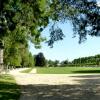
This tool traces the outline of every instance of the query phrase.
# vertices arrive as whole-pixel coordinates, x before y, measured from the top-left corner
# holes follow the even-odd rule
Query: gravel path
[[[11,74],[15,77],[16,81],[20,86],[21,84],[22,94],[19,100],[100,100],[100,75],[98,74],[66,74],[35,74],[29,73],[30,74],[20,73],[18,72],[24,69],[18,69],[10,72],[10,74]]]

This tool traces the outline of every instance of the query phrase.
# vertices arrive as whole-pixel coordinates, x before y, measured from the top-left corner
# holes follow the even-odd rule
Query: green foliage
[[[17,56],[11,57],[13,56],[9,57],[9,61],[8,65],[13,66],[21,66],[21,59],[20,55],[15,55]]]
[[[32,65],[34,61],[35,60],[31,57],[28,57],[32,54],[29,53],[27,45],[28,45],[27,42],[27,38],[25,41],[25,36],[24,35],[26,34],[22,33],[23,34],[22,37],[20,35],[22,34],[16,35],[18,34],[14,34],[15,32],[12,34],[14,35],[11,35],[7,37],[4,38],[5,45],[4,50],[4,62],[6,65],[15,66],[26,66],[24,67],[32,66]],[[15,36],[15,40],[14,38]],[[21,39],[22,38],[22,41]]]
[[[67,60],[63,61],[60,63],[61,68],[62,67],[69,65],[69,61]]]
[[[4,63],[7,64],[17,66],[21,66],[21,62],[22,62],[24,58],[24,65],[27,66],[27,65],[31,66],[34,64],[30,62],[29,62],[32,57],[31,56],[29,57],[29,53],[26,53],[23,58],[19,55],[23,55],[21,53],[21,48],[24,48],[26,51],[27,52],[28,46],[28,42],[29,40],[35,44],[35,47],[40,47],[40,41],[41,43],[44,39],[42,38],[40,33],[42,32],[44,27],[47,26],[48,22],[47,11],[45,11],[47,4],[46,0],[36,0],[35,2],[32,0],[28,1],[30,0],[1,0],[0,3],[0,41],[1,39],[4,43]],[[29,60],[26,63],[25,65],[25,60]],[[27,55],[28,57],[26,57]]]
[[[4,47],[2,40],[0,40],[0,48],[3,49]]]
[[[50,9],[51,7],[50,11],[51,13],[50,17],[51,16],[50,18],[54,21],[55,21],[55,23],[60,21],[61,22],[67,22],[68,20],[71,21],[72,25],[73,25],[74,37],[77,35],[79,35],[79,43],[80,43],[86,40],[87,35],[94,36],[100,36],[100,24],[99,26],[100,20],[100,8],[97,4],[97,1],[95,0],[52,0],[50,4]],[[54,43],[53,41],[52,44]]]
[[[21,65],[24,67],[28,67],[29,61],[29,54],[28,49],[22,48],[20,52],[21,52],[21,56],[22,60]]]
[[[33,67],[34,65],[34,58],[30,52],[29,53],[28,49],[22,48],[20,52],[21,52],[21,56],[22,60],[21,65],[23,67]]]
[[[92,67],[100,66],[100,54],[98,54],[98,55],[86,57],[83,57],[75,59],[72,61],[65,60],[59,63],[59,61],[57,60],[54,61],[50,60],[47,61],[47,66],[50,67],[64,67],[68,66],[73,67],[71,66],[76,67],[76,66],[79,67],[81,66],[82,67],[86,66],[84,67],[89,67],[87,66]]]
[[[30,52],[29,55],[29,62],[28,66],[30,67],[34,67],[34,58]]]
[[[86,0],[64,0],[36,0],[35,2],[32,0],[9,0],[11,1],[5,0],[6,1],[1,0],[1,2],[0,4],[2,8],[0,10],[1,14],[0,12],[0,32],[2,33],[0,37],[1,38],[8,35],[9,31],[17,30],[17,27],[22,28],[24,28],[23,31],[27,31],[26,37],[29,36],[29,38],[28,39],[32,41],[34,44],[38,46],[42,40],[41,35],[41,33],[46,26],[52,21],[54,21],[53,28],[50,29],[50,40],[48,41],[48,45],[53,46],[51,45],[55,42],[53,41],[61,40],[65,37],[64,36],[60,28],[55,27],[57,22],[64,22],[68,20],[72,21],[74,33],[79,35],[79,44],[82,40],[83,42],[86,38],[87,34],[93,36],[99,36],[99,27],[100,13],[100,8],[97,4],[96,0],[90,0],[92,1]]]
[[[87,66],[96,66],[94,65],[99,66],[100,64],[100,55],[94,55],[96,56],[83,57],[75,59],[72,61],[72,64],[76,65]]]
[[[3,10],[2,8],[1,12],[1,29],[3,35],[5,33],[2,30],[5,27],[7,27],[5,34],[6,37],[9,30],[10,31],[17,31],[17,35],[19,33],[20,37],[19,35],[16,39],[18,39],[22,41],[22,36],[25,35],[27,38],[27,36],[31,37],[27,39],[33,40],[36,45],[38,45],[41,41],[41,37],[40,32],[44,29],[42,29],[42,25],[44,28],[47,24],[45,23],[48,23],[47,11],[45,11],[47,3],[46,0],[39,0],[34,2],[33,0],[28,1],[20,0],[12,0],[8,1],[9,0],[5,1],[2,1]],[[2,25],[3,24],[4,22],[4,25]],[[23,33],[25,34],[21,34],[22,33]],[[39,28],[40,26],[41,28]],[[26,35],[25,33],[26,31]]]
[[[46,60],[43,54],[44,53],[40,53],[36,55],[35,56],[35,60],[34,58],[35,62],[35,66],[40,66],[41,67],[46,66]]]
[[[59,64],[59,61],[57,60],[54,61],[54,65],[56,68]]]
[[[59,27],[55,28],[55,25],[53,25],[50,30],[50,40],[47,41],[48,45],[51,47],[53,47],[54,42],[56,41],[63,40],[64,36],[65,37],[62,31]]]
[[[50,60],[47,61],[47,66],[50,67],[54,67],[54,61]]]
[[[58,67],[60,63],[59,64],[59,60],[51,61],[53,60],[48,60],[47,62],[47,66],[50,67]]]
[[[19,49],[13,45],[11,45],[10,47],[5,47],[6,49],[4,49],[4,53],[5,55],[4,55],[4,63],[8,65],[12,65],[12,66],[22,66],[20,64],[21,63],[21,57],[19,53]],[[5,53],[6,53],[6,54]]]

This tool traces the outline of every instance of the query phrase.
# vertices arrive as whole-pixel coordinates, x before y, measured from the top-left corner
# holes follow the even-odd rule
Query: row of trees
[[[20,48],[22,49],[16,49],[18,50],[16,54],[14,56],[14,50],[12,50],[17,48],[10,48],[11,52],[10,50],[8,54],[10,55],[4,55],[4,60],[5,62],[4,63],[9,66],[18,67],[33,67],[34,65],[34,58],[32,54],[27,50],[26,51],[24,47],[24,49]],[[19,51],[20,50],[22,51]],[[7,58],[7,56],[8,56],[8,57]]]
[[[71,62],[67,60],[65,60],[61,62],[58,60],[53,61],[51,60],[46,60],[46,59],[43,54],[44,53],[40,53],[36,55],[35,56],[35,61],[34,59],[35,65],[35,66],[46,67],[60,67],[73,66],[99,66],[100,64],[100,55],[91,56],[87,57],[83,57],[75,59],[72,61]]]
[[[96,55],[94,56],[84,57],[76,59],[75,58],[72,62],[72,64],[84,66],[85,65],[89,66],[94,65],[98,65],[96,66],[100,65],[100,55]]]
[[[40,52],[41,53],[39,53],[36,55],[34,55],[34,60],[35,66],[44,67],[57,67],[59,65],[59,61],[57,59],[56,61],[48,60],[44,57],[44,54]]]
[[[41,54],[41,52],[36,55],[32,56],[32,54],[27,50],[21,48],[21,52],[19,52],[18,56],[16,53],[16,56],[12,56],[14,57],[10,56],[11,55],[13,55],[13,49],[12,51],[11,49],[12,52],[10,52],[11,54],[10,53],[9,58],[10,59],[6,59],[5,57],[5,61],[8,60],[6,61],[10,63],[7,64],[11,66],[22,67],[31,67],[35,66],[44,67],[59,67],[74,66],[95,66],[93,65],[99,66],[100,64],[100,55],[91,56],[87,57],[83,57],[75,59],[74,60],[70,62],[71,61],[65,60],[60,62],[59,60],[51,61],[53,60],[47,60],[44,56],[42,52]]]

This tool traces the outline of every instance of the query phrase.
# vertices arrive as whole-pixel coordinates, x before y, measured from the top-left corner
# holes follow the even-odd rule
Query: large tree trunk
[[[3,64],[3,49],[0,49],[0,64]]]

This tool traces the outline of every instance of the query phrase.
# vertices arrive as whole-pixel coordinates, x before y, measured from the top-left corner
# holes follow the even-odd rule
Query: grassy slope
[[[75,74],[80,73],[84,74],[93,73],[100,73],[100,67],[50,67],[52,68],[48,67],[50,68],[37,68],[37,73],[42,74]]]
[[[18,99],[20,95],[20,88],[16,83],[14,79],[11,75],[0,75],[0,100],[18,100]]]
[[[27,73],[31,72],[33,68],[29,68],[27,69],[24,70],[20,72],[22,73]]]

